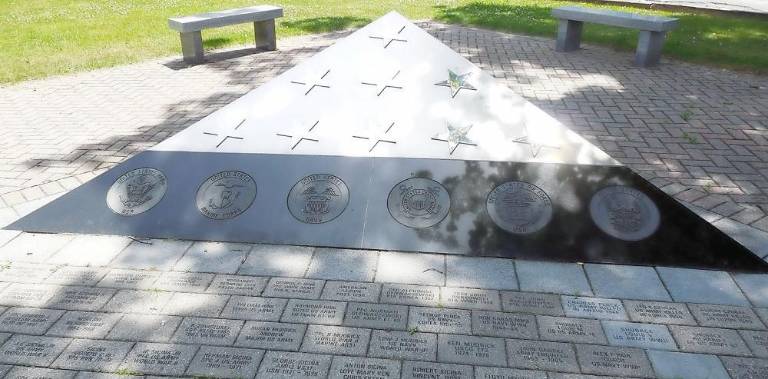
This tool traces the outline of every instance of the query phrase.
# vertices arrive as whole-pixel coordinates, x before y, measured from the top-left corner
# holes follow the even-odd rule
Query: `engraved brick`
[[[321,298],[325,300],[364,302],[377,302],[381,291],[382,285],[378,283],[350,282],[339,281],[327,281],[323,290]]]
[[[564,343],[510,339],[507,339],[507,351],[509,362],[509,366],[513,367],[537,370],[550,370],[566,372],[579,372],[579,367],[576,360],[576,356],[570,344]]]
[[[179,376],[184,374],[186,368],[192,359],[198,348],[197,346],[189,345],[162,344],[156,343],[137,343],[129,353],[126,358],[123,364],[120,365],[120,370],[148,374]]]
[[[14,366],[4,378],[13,379],[28,379],[32,378],[37,379],[70,379],[75,377],[76,372],[64,370],[35,367]]]
[[[112,341],[96,341],[92,340],[76,339],[66,348],[53,364],[52,367],[75,370],[90,370],[113,371],[117,370],[119,365],[132,347],[133,343]]]
[[[438,334],[438,360],[442,362],[479,365],[496,366],[506,366],[506,360],[505,343],[503,339],[499,338],[470,336],[446,334]]]
[[[424,332],[471,334],[471,315],[470,311],[454,309],[411,307],[409,314],[408,324],[408,328],[414,328],[419,331]]]
[[[563,316],[564,312],[561,304],[560,297],[556,295],[518,292],[504,291],[501,294],[503,310],[508,312],[529,313],[540,315]]]
[[[282,322],[307,323],[334,325],[338,325],[342,324],[346,303],[341,302],[304,300],[290,299],[282,316]]]
[[[744,330],[739,332],[746,343],[749,347],[752,352],[755,356],[764,358],[768,358],[768,332],[764,331],[758,331]]]
[[[577,317],[603,319],[610,320],[626,320],[627,318],[625,311],[621,301],[614,299],[588,298],[584,297],[562,296],[563,308],[567,317]]]
[[[297,379],[303,379],[324,378],[328,374],[332,356],[316,354],[269,351],[265,355],[256,377],[258,379],[276,378]]]
[[[186,373],[188,375],[202,377],[235,378],[233,377],[248,378],[252,378],[256,374],[258,366],[262,359],[264,354],[264,350],[224,347],[202,346],[193,359]]]
[[[113,289],[88,287],[71,287],[69,286],[60,288],[48,302],[47,306],[53,308],[72,310],[98,310],[108,302],[117,291]]]
[[[586,343],[606,344],[607,342],[599,321],[595,320],[578,319],[544,316],[537,316],[539,327],[540,336],[544,340]]]
[[[321,325],[309,325],[300,350],[304,352],[321,353],[343,355],[365,355],[371,331],[368,329]]]
[[[19,333],[37,335],[43,334],[65,311],[34,308],[13,308],[0,315],[0,331],[4,332]]]
[[[241,296],[232,296],[227,303],[220,317],[248,320],[269,321],[278,321],[288,301],[286,299],[268,298]]]
[[[408,319],[408,307],[404,306],[383,304],[357,303],[349,303],[347,307],[344,321],[344,325],[349,326],[362,327],[392,330],[405,330]]]
[[[14,283],[5,289],[0,296],[0,305],[10,306],[31,307],[36,307],[40,308],[44,307],[48,302],[60,288],[59,286],[38,284],[28,284]]]
[[[495,367],[486,367],[478,366],[475,370],[475,378],[478,379],[547,379],[547,373],[540,371],[526,370]]]
[[[755,329],[762,330],[766,329],[755,313],[750,308],[734,306],[703,304],[690,304],[689,308],[698,322],[702,326],[742,329]]]
[[[611,345],[642,348],[646,349],[677,350],[677,347],[666,326],[662,325],[652,324],[633,323],[620,321],[603,321],[604,328],[608,341]]]
[[[293,324],[270,322],[247,321],[243,327],[236,341],[237,346],[260,348],[271,350],[285,350],[298,351],[307,326],[302,324]]]
[[[51,327],[47,334],[53,336],[59,336],[96,339],[103,338],[122,316],[120,314],[108,313],[90,312],[70,311],[60,318],[58,322]]]
[[[377,379],[400,378],[400,362],[392,360],[369,358],[361,358],[334,356],[328,378],[331,379]]]
[[[65,266],[58,269],[47,278],[45,282],[49,284],[71,285],[78,286],[92,286],[99,282],[103,278],[106,273],[106,269],[101,268],[81,267]]]
[[[404,361],[402,365],[402,379],[424,379],[428,378],[435,379],[474,379],[472,366],[466,365],[410,361]]]
[[[728,357],[721,357],[722,363],[733,379],[745,379],[768,378],[768,360],[752,358]]]
[[[282,297],[304,299],[319,299],[323,285],[323,280],[301,279],[277,278],[272,278],[269,282],[264,292],[264,296],[273,297]]]
[[[445,307],[485,310],[501,310],[499,292],[494,290],[486,290],[466,288],[455,288],[443,287],[441,290],[441,302]]]
[[[369,356],[382,358],[403,359],[434,361],[436,357],[437,345],[437,335],[428,333],[413,333],[398,331],[393,331],[373,330],[371,337],[371,341],[369,351]]]
[[[632,321],[652,323],[687,325],[697,325],[685,304],[679,303],[658,302],[644,301],[625,301],[625,307]]]
[[[233,295],[254,296],[259,296],[266,286],[269,278],[231,275],[216,275],[216,276],[206,291],[212,293]]]
[[[156,271],[144,271],[134,270],[114,269],[109,271],[101,281],[97,285],[101,287],[135,289],[150,289],[161,273]]]
[[[439,303],[439,287],[434,287],[411,285],[385,284],[382,289],[381,302],[386,303],[410,305],[431,306],[437,306]]]
[[[739,335],[737,331],[726,329],[697,327],[679,326],[670,326],[670,330],[683,351],[705,353],[736,355],[750,355],[749,350]]]
[[[182,322],[171,341],[178,343],[196,344],[219,345],[232,345],[234,342],[243,324],[244,321],[207,318],[187,317]]]
[[[160,276],[152,287],[160,290],[184,292],[203,292],[208,286],[213,279],[214,274],[198,273],[174,272],[167,272],[160,275]]]
[[[171,299],[173,293],[160,291],[147,291],[121,290],[104,306],[103,310],[113,312],[138,313],[153,314],[160,313],[165,304]]]
[[[479,311],[472,311],[472,329],[474,334],[478,335],[498,337],[536,339],[538,335],[535,319],[535,316],[531,315],[499,312]]]
[[[653,370],[643,350],[630,348],[623,348],[589,345],[576,345],[577,354],[578,360],[584,373],[607,375],[628,376],[633,377],[650,378],[654,377]]]
[[[0,347],[0,363],[31,365],[46,366],[50,365],[53,361],[65,348],[71,340],[67,338],[48,337],[38,336],[14,335]]]

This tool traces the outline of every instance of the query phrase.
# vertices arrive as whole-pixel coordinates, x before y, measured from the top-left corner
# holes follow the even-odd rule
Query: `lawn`
[[[148,58],[179,54],[180,46],[178,35],[166,26],[167,17],[252,5],[255,1],[239,0],[0,0],[0,85],[57,74],[76,72],[138,61]],[[280,37],[329,31],[361,26],[393,9],[413,19],[431,19],[510,32],[554,37],[557,23],[549,15],[552,7],[580,2],[544,0],[500,0],[488,1],[466,0],[319,0],[287,0],[274,3],[284,6],[286,17],[278,20],[278,33]],[[673,16],[681,19],[681,26],[670,34],[663,54],[689,61],[768,74],[768,18],[716,15],[687,11],[661,11],[602,5],[614,9]],[[586,25],[584,42],[605,45],[621,50],[634,50],[637,31],[592,25]],[[206,48],[252,43],[252,26],[242,25],[203,31]]]

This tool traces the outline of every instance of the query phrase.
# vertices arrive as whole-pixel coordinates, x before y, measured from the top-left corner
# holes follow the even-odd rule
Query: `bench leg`
[[[274,19],[269,20],[254,22],[255,40],[256,46],[257,48],[271,51],[276,50],[276,42],[275,23]]]
[[[649,67],[659,64],[661,53],[665,39],[665,32],[640,31],[635,58],[635,65],[642,67]]]
[[[180,37],[181,41],[183,58],[185,62],[194,64],[202,62],[204,54],[203,49],[201,31],[197,31],[193,32],[186,32],[180,33]]]
[[[556,51],[564,52],[578,50],[580,46],[581,34],[582,34],[583,22],[563,19],[559,19],[559,26],[556,44]]]

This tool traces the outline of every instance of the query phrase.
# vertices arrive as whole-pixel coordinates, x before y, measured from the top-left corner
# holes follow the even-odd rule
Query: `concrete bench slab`
[[[276,50],[275,19],[283,16],[283,8],[270,5],[257,6],[206,13],[188,16],[169,18],[168,23],[169,27],[179,32],[182,45],[182,52],[185,62],[192,63],[200,63],[203,59],[203,51],[201,30],[249,22],[254,22],[255,41],[257,48],[268,50]]]
[[[559,26],[556,47],[556,51],[571,51],[579,49],[582,31],[584,22],[595,23],[624,28],[635,29],[640,31],[634,64],[643,67],[653,66],[659,63],[666,32],[672,30],[678,26],[678,19],[666,17],[644,15],[601,9],[572,6],[564,6],[552,10],[552,15],[559,20]]]

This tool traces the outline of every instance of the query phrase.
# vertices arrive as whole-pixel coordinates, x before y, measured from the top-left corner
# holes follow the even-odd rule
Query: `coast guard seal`
[[[637,241],[648,237],[656,231],[660,223],[660,214],[658,209],[651,199],[639,190],[625,186],[612,186],[601,189],[593,196],[590,202],[590,215],[597,226],[604,232],[616,238],[627,241]]]
[[[339,216],[345,209],[349,201],[349,192],[345,183],[339,178],[330,174],[314,174],[305,177],[295,184],[289,193],[287,201],[290,213],[298,220],[304,223],[313,224],[318,224],[328,222]]]
[[[251,176],[246,173],[239,171],[221,171],[211,176],[201,184],[197,192],[196,199],[196,203],[197,207],[202,214],[207,217],[216,220],[231,219],[245,212],[252,205],[257,193],[257,187],[255,182]]]
[[[436,225],[446,217],[450,208],[450,198],[446,189],[439,183],[433,180],[424,178],[409,178],[395,185],[388,195],[387,206],[391,216],[402,225],[413,228],[427,228]]]
[[[167,177],[160,171],[153,168],[139,168],[130,171],[119,177],[112,185],[108,191],[106,201],[109,208],[115,213],[124,216],[131,216],[140,214],[149,210],[161,201],[167,189]]]
[[[486,204],[488,213],[495,224],[506,231],[515,234],[528,234],[536,232],[545,227],[552,218],[552,204],[548,195],[540,188],[530,183],[518,181],[511,181],[502,184],[493,189],[487,198]]]

